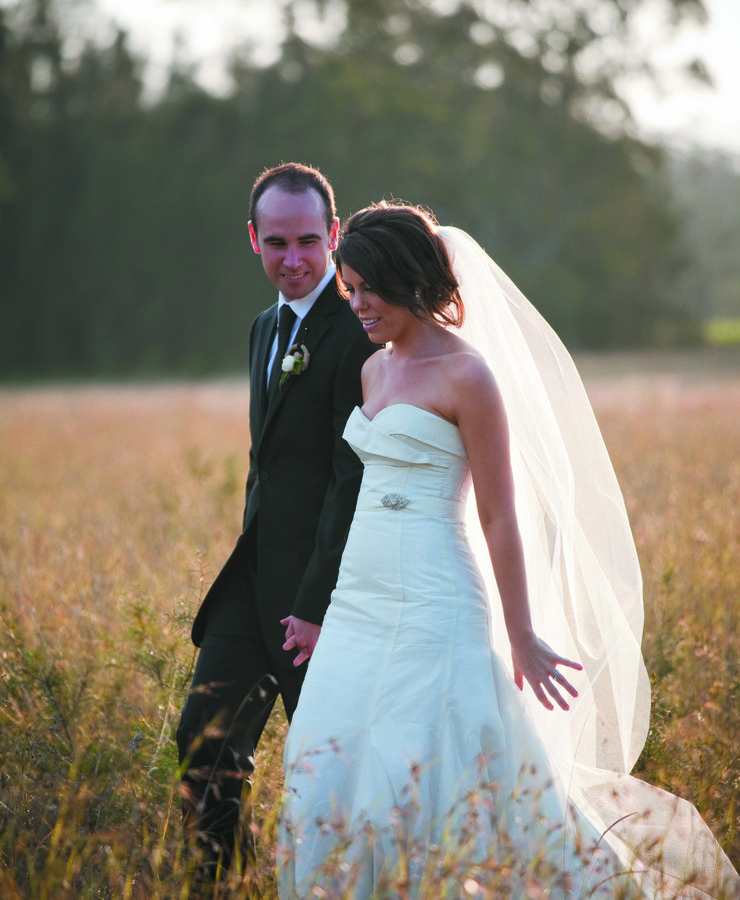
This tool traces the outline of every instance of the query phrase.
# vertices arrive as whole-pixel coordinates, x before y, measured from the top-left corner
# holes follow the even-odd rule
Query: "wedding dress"
[[[559,652],[583,663],[585,672],[571,676],[580,692],[569,713],[545,710],[515,688],[496,588],[476,528],[467,456],[456,426],[427,410],[401,402],[382,409],[371,421],[357,408],[348,420],[344,436],[364,463],[364,476],[335,591],[303,687],[285,747],[286,780],[278,847],[278,875],[281,900],[312,896],[336,898],[476,896],[572,898],[738,898],[740,879],[691,805],[627,775],[645,739],[650,691],[639,651],[642,616],[639,570],[618,486],[573,363],[539,316],[468,235],[446,228],[474,339],[490,358],[510,419],[512,456],[535,630]]]

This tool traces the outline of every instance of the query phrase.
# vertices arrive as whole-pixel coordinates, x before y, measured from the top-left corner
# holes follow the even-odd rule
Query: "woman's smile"
[[[345,264],[341,268],[340,276],[351,308],[359,320],[364,330],[374,343],[387,343],[395,340],[406,330],[413,315],[406,307],[388,303],[379,296],[371,285],[358,273]]]

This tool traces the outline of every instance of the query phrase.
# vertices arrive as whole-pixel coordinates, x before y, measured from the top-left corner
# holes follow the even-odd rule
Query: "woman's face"
[[[413,314],[408,308],[386,303],[360,275],[347,265],[343,264],[339,273],[348,295],[348,301],[352,310],[358,318],[369,337],[374,343],[385,343],[396,341],[416,320]]]

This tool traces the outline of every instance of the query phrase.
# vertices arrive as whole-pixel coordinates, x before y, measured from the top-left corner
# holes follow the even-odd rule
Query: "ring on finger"
[[[560,680],[561,677],[559,672],[556,670],[557,671],[553,672],[551,676],[552,680],[556,682]]]

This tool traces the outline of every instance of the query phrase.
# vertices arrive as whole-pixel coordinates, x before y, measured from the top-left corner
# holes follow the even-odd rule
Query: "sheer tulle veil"
[[[641,651],[643,612],[641,574],[623,497],[586,393],[572,359],[553,330],[506,275],[468,234],[451,226],[437,229],[447,246],[465,303],[466,316],[460,334],[487,358],[503,397],[509,421],[518,518],[523,541],[534,628],[557,652],[581,662],[585,671],[573,676],[580,694],[568,714],[546,711],[525,686],[524,701],[570,799],[597,825],[625,862],[645,871],[645,889],[674,886],[686,897],[722,896],[728,887],[737,897],[740,881],[693,806],[628,775],[646,742],[650,711],[650,686]],[[493,575],[471,495],[467,516],[469,537],[486,580],[491,604],[493,641],[502,658],[510,664],[510,651]],[[687,845],[693,850],[687,872]]]

